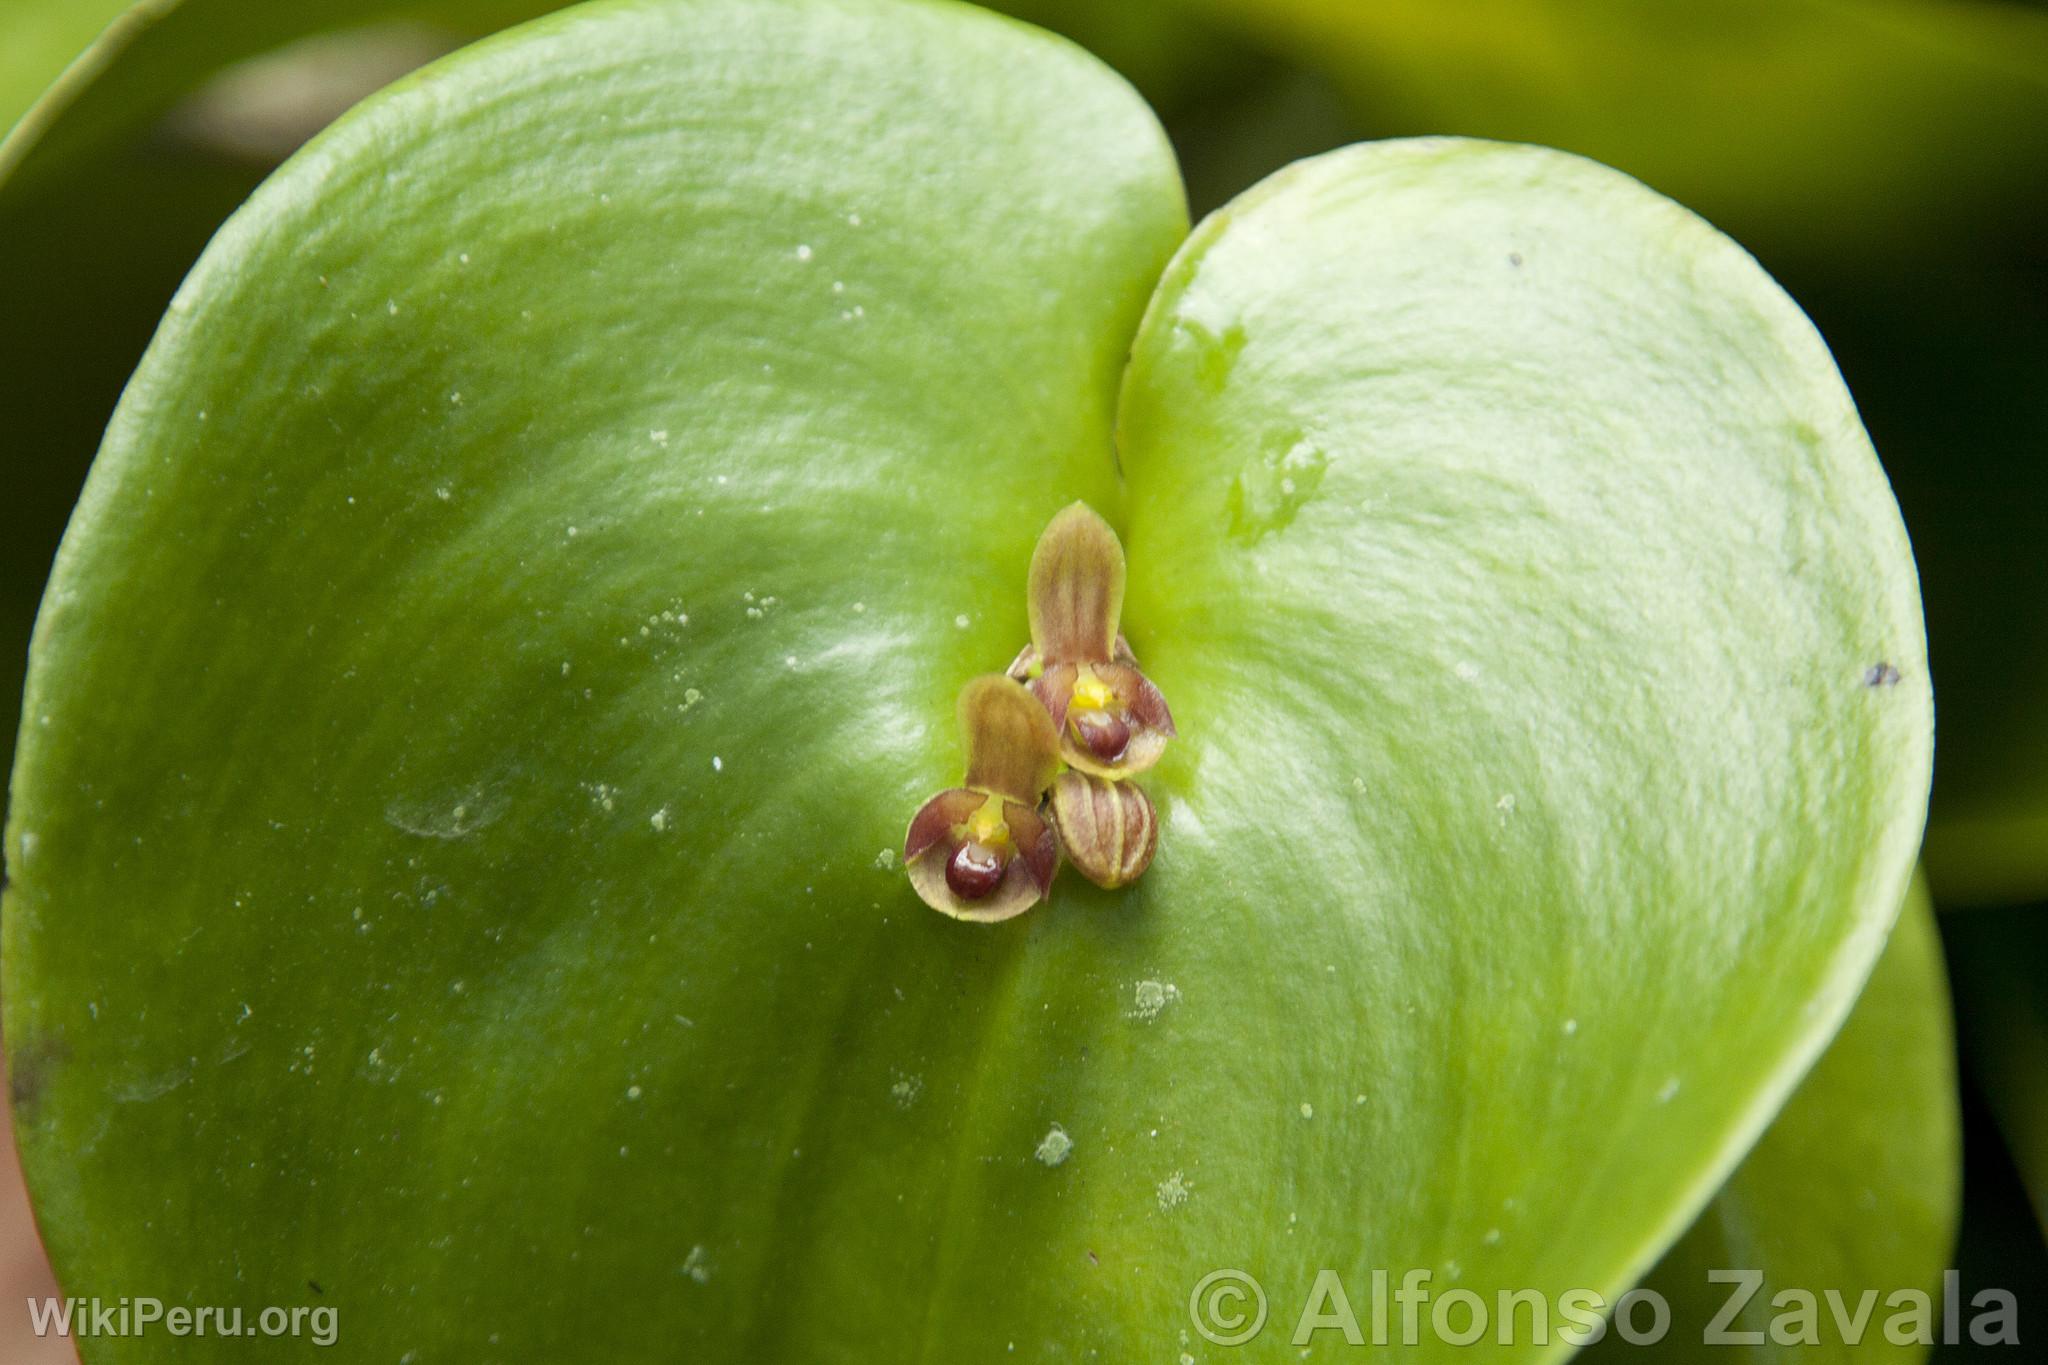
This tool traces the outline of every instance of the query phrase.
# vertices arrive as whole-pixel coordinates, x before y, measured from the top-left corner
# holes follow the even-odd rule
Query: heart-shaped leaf
[[[808,1360],[1151,1353],[1188,1331],[1188,1290],[1211,1268],[1250,1269],[1288,1317],[1321,1267],[1414,1266],[1472,1288],[1625,1287],[1708,1197],[1848,1009],[1902,892],[1925,803],[1930,717],[1911,566],[1895,510],[1824,349],[1753,262],[1694,218],[1614,173],[1553,153],[1461,143],[1385,144],[1301,165],[1207,222],[1156,282],[1185,225],[1165,141],[1130,91],[1072,48],[970,10],[870,0],[640,0],[561,15],[463,53],[367,103],[277,175],[210,247],[126,393],[38,624],[11,822],[4,981],[25,1156],[58,1272],[72,1292],[336,1306],[363,1358],[582,1355]],[[1152,782],[1162,822],[1157,862],[1122,893],[1059,883],[1049,904],[993,929],[923,909],[888,855],[920,800],[958,777],[953,693],[1023,643],[1025,562],[1041,524],[1078,497],[1123,523],[1130,565],[1124,624],[1181,729]]]
[[[1916,881],[1883,956],[1844,1027],[1744,1162],[1644,1284],[1668,1303],[1670,1331],[1658,1341],[1640,1345],[1611,1334],[1600,1350],[1609,1358],[1680,1360],[1776,1361],[1795,1346],[1801,1360],[1918,1360],[1927,1352],[1912,1330],[1913,1299],[1892,1296],[1917,1289],[1939,1311],[1942,1274],[1954,1237],[1960,1197],[1960,1143],[1952,1024],[1940,942],[1925,889]]]

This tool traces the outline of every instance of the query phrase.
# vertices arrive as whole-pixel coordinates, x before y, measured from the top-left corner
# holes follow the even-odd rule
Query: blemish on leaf
[[[1863,677],[1863,685],[1867,687],[1890,686],[1896,685],[1901,679],[1901,673],[1894,665],[1885,661],[1879,661],[1868,668]]]
[[[1241,470],[1232,484],[1227,501],[1232,536],[1253,541],[1288,526],[1320,487],[1329,459],[1320,447],[1299,432],[1287,432],[1270,440],[1265,450]]]
[[[1059,1124],[1054,1123],[1036,1147],[1035,1154],[1037,1160],[1049,1167],[1055,1167],[1063,1163],[1071,1153],[1075,1144],[1071,1138]]]
[[[1176,1170],[1156,1186],[1157,1203],[1162,1211],[1170,1211],[1187,1202],[1192,1193],[1193,1183],[1186,1179],[1181,1171]]]
[[[1152,980],[1142,980],[1135,983],[1133,990],[1134,1007],[1127,1017],[1149,1021],[1157,1017],[1167,1006],[1180,998],[1180,993],[1174,984]]]
[[[53,1038],[40,1037],[18,1044],[15,1048],[9,1080],[10,1100],[18,1112],[34,1105],[46,1088],[52,1072],[62,1060],[65,1050],[62,1044]]]
[[[478,781],[448,792],[416,797],[395,797],[387,803],[383,814],[387,823],[407,834],[417,837],[451,841],[463,838],[495,822],[505,814],[510,801],[499,785]]]
[[[899,1075],[889,1088],[892,1099],[899,1109],[907,1110],[916,1104],[924,1087],[924,1081],[921,1075]]]
[[[1241,323],[1230,323],[1220,333],[1194,317],[1183,314],[1174,318],[1173,329],[1187,341],[1194,354],[1196,375],[1204,388],[1213,394],[1221,391],[1246,343],[1247,335]]]
[[[701,1284],[706,1283],[711,1276],[711,1265],[707,1250],[701,1243],[692,1246],[681,1266],[681,1273],[696,1283]]]

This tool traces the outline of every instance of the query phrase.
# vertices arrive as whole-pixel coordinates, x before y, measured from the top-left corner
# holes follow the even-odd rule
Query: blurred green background
[[[2048,1281],[2040,1217],[2048,1201],[2048,681],[2048,6],[2013,0],[1164,0],[1015,0],[999,7],[1073,37],[1124,73],[1158,108],[1180,152],[1197,215],[1297,157],[1365,138],[1444,132],[1550,144],[1611,163],[1694,208],[1749,247],[1808,311],[1836,355],[1898,494],[1922,572],[1937,696],[1937,769],[1926,865],[1944,921],[1964,1052],[1968,1141],[1964,1281],[2008,1285],[2029,1305]],[[0,236],[0,712],[15,713],[29,632],[50,561],[107,417],[180,278],[219,223],[290,150],[361,95],[467,39],[554,7],[540,0],[461,0],[403,6],[366,0],[154,0],[126,14],[106,0],[0,0]],[[0,760],[12,755],[13,729],[0,724]]]

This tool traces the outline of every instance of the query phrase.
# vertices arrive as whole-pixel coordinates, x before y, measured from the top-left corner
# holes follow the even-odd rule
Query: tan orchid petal
[[[1058,768],[1058,736],[1047,709],[1021,683],[993,673],[972,679],[960,694],[959,713],[967,755],[965,785],[1035,807]]]
[[[1067,860],[1092,882],[1109,889],[1125,885],[1139,877],[1151,863],[1158,841],[1158,823],[1155,809],[1146,794],[1134,784],[1113,782],[1101,777],[1070,771],[1056,779],[1048,806]]]
[[[1077,501],[1056,515],[1039,538],[1029,567],[1028,608],[1032,643],[1046,663],[1106,661],[1113,659],[1125,586],[1125,561],[1121,544],[1107,522],[1085,504]]]

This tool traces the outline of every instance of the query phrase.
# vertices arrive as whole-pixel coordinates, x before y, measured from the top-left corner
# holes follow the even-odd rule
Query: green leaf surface
[[[558,6],[554,0],[148,0],[127,9],[98,0],[21,0],[0,14],[0,209],[0,392],[7,428],[0,445],[16,468],[11,496],[0,512],[0,655],[16,660],[0,684],[0,704],[10,711],[20,694],[14,678],[59,537],[116,400],[179,281],[214,231],[280,157],[349,101],[383,84],[409,63]],[[1244,48],[1172,5],[1149,3],[1111,11],[1081,0],[1016,0],[1002,7],[1071,34],[1118,66],[1167,109],[1198,105],[1243,81]],[[0,727],[0,770],[12,766],[12,727]],[[1223,188],[1230,193],[1278,162],[1269,159]]]
[[[1954,1038],[1941,944],[1925,887],[1916,880],[1883,956],[1842,1030],[1732,1177],[1644,1283],[1670,1303],[1670,1334],[1648,1347],[1609,1337],[1593,1358],[1751,1362],[1919,1360],[1927,1348],[1890,1339],[1885,1323],[1911,1304],[1886,1302],[1896,1291],[1919,1289],[1937,1305],[1960,1210],[1961,1157]],[[1724,1322],[1726,1336],[1710,1344],[1705,1337],[1735,1294],[1751,1292],[1748,1304]],[[1761,1272],[1756,1286],[1716,1282],[1710,1275],[1731,1270]],[[1801,1292],[1814,1299],[1810,1332],[1801,1322]]]
[[[1473,1288],[1625,1288],[1709,1197],[1848,1010],[1900,899],[1925,806],[1930,712],[1911,565],[1897,514],[1825,351],[1797,311],[1733,244],[1628,179],[1557,153],[1448,142],[1368,146],[1300,166],[1184,236],[1181,188],[1159,129],[1128,89],[1075,49],[972,10],[871,0],[643,1],[577,10],[466,51],[368,102],[274,177],[208,249],[122,401],[40,617],[10,814],[3,980],[25,1162],[68,1291],[337,1307],[348,1359],[696,1358],[742,1360],[1131,1358],[1186,1349],[1188,1290],[1225,1265],[1259,1274],[1283,1318],[1244,1357],[1277,1360],[1317,1267],[1418,1266]],[[1125,626],[1182,731],[1157,775],[1159,860],[1122,894],[1061,882],[1049,904],[1000,928],[956,925],[920,907],[888,854],[918,801],[959,777],[952,695],[1023,641],[1025,561],[1049,513],[1078,496],[1121,523],[1131,560]],[[149,1342],[99,1340],[92,1360],[148,1359]]]

